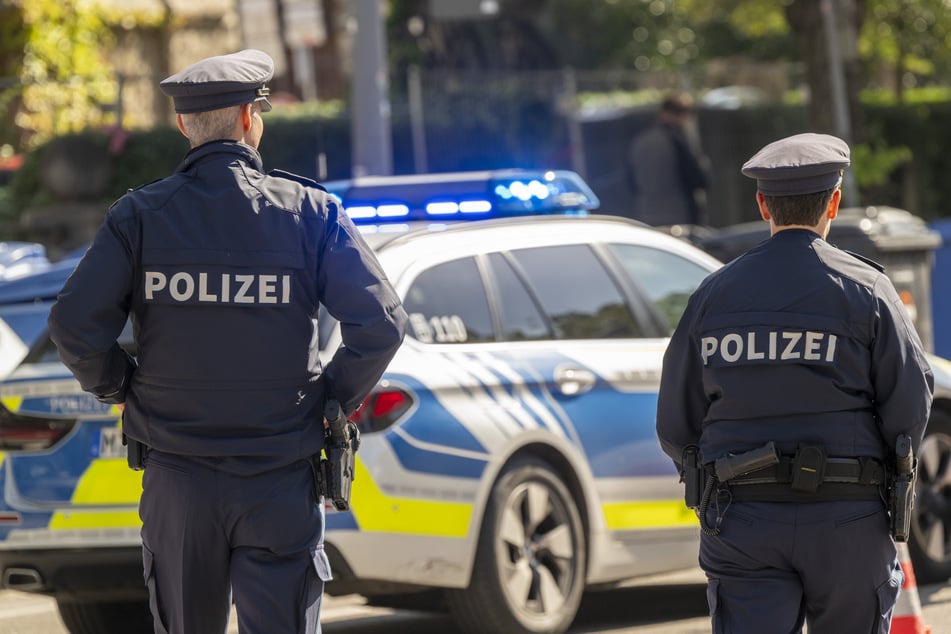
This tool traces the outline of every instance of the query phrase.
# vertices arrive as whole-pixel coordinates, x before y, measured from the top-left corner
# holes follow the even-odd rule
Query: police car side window
[[[545,316],[518,275],[504,255],[497,253],[488,255],[497,295],[497,305],[500,318],[503,341],[518,341],[548,339],[554,336]]]
[[[420,274],[409,289],[403,303],[410,319],[409,334],[419,341],[425,343],[470,343],[495,341],[494,332],[487,296],[480,272],[474,258],[465,258],[436,265]]]
[[[618,286],[590,247],[583,245],[556,246],[516,250],[512,254],[525,273],[541,304],[555,325],[557,339],[631,338],[643,336]]]
[[[671,331],[675,328],[686,307],[689,297],[711,271],[679,255],[654,248],[638,245],[616,243],[608,245],[624,268],[654,304]]]

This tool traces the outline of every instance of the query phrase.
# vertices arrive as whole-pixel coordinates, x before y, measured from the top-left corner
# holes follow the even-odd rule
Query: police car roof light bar
[[[567,170],[512,170],[501,170],[394,176],[369,176],[349,180],[331,181],[325,184],[329,192],[340,200],[346,212],[355,223],[377,224],[394,221],[423,220],[436,218],[449,220],[547,214],[585,214],[601,205],[598,198],[578,174]]]

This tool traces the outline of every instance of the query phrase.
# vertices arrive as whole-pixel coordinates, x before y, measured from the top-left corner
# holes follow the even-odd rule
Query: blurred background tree
[[[1,129],[0,144],[9,144],[19,148],[33,147],[57,135],[98,127],[105,122],[106,113],[117,98],[117,81],[105,57],[114,39],[96,3],[80,0],[4,0],[0,10],[0,76],[16,78],[17,83],[2,87],[0,94],[0,112],[6,113],[5,120],[15,122],[15,127],[8,125]]]

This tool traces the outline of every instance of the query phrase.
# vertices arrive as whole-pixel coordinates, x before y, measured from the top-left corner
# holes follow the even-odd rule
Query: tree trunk
[[[821,0],[793,0],[785,9],[788,22],[796,36],[801,57],[805,65],[806,79],[810,91],[809,110],[809,120],[812,131],[828,133],[835,133],[830,54],[825,36]],[[861,85],[861,69],[857,41],[857,35],[864,19],[865,9],[865,0],[831,0],[830,4],[836,11],[837,36],[841,55],[847,100],[847,108],[850,118],[850,130],[846,140],[853,144],[860,143],[865,139],[864,118],[859,99],[859,92]]]
[[[345,99],[348,94],[348,85],[344,55],[351,46],[343,35],[347,32],[346,23],[349,15],[348,0],[313,0],[322,2],[323,13],[327,37],[323,45],[315,48],[315,63],[319,100]]]

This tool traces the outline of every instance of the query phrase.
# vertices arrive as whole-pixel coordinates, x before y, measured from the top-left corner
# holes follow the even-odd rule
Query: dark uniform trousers
[[[892,611],[904,579],[890,534],[885,506],[881,501],[805,502],[734,502],[724,511],[719,536],[701,534],[700,563],[708,578],[708,598],[713,634],[801,634],[807,608],[810,614],[809,634],[888,634]],[[717,505],[712,500],[705,519],[711,528],[716,523]]]
[[[323,548],[324,509],[316,500],[310,463],[301,460],[288,466],[255,475],[236,475],[216,469],[208,462],[151,451],[144,474],[140,513],[144,526],[142,532],[145,574],[157,634],[213,634],[226,632],[233,598],[241,634],[312,634],[320,632],[319,618],[323,585],[331,579],[330,566]]]

